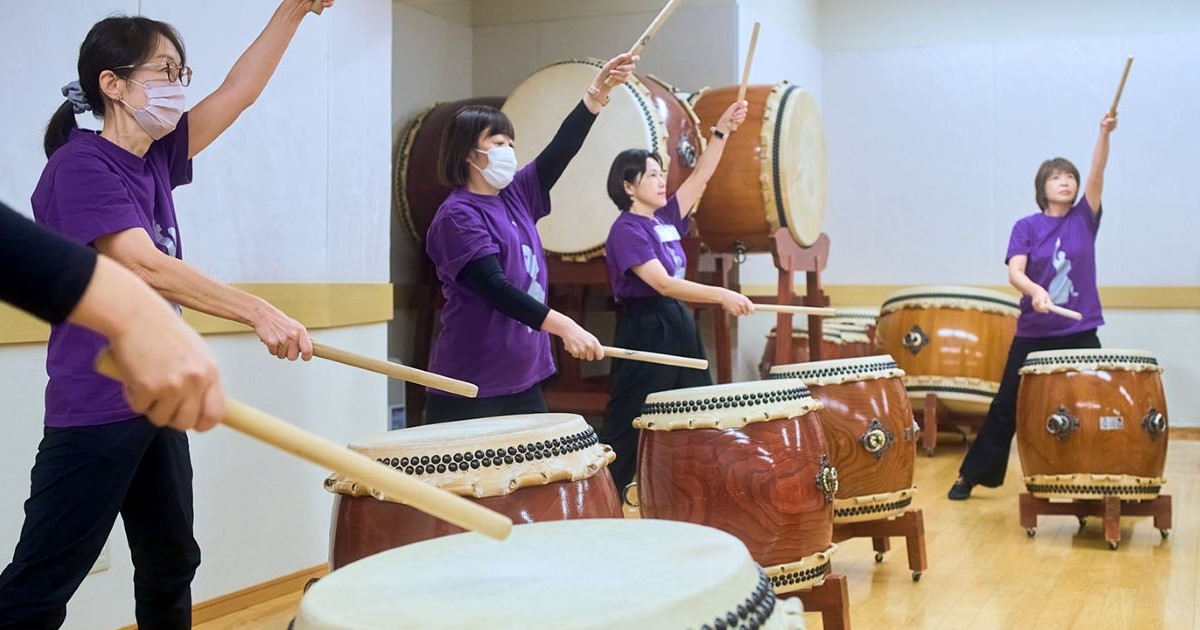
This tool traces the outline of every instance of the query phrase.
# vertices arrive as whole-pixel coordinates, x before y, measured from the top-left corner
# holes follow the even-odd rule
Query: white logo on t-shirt
[[[164,248],[168,256],[175,257],[177,252],[176,237],[176,229],[173,227],[168,228],[164,234],[162,226],[154,221],[154,239],[158,245]]]
[[[1069,299],[1077,294],[1069,275],[1072,268],[1072,262],[1061,249],[1061,237],[1056,242],[1052,260],[1052,264],[1055,269],[1055,275],[1049,284],[1047,291],[1053,303],[1060,305],[1068,303]]]

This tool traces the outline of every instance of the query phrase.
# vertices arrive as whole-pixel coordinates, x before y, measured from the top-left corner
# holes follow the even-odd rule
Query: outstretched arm
[[[1098,215],[1101,208],[1101,202],[1104,180],[1104,173],[1108,159],[1110,134],[1117,127],[1117,119],[1115,115],[1106,113],[1100,124],[1100,130],[1086,182],[1085,195],[1094,215]]]
[[[231,125],[260,95],[268,82],[301,23],[312,7],[314,0],[283,0],[264,29],[233,66],[222,85],[189,111],[189,157],[193,157],[205,149]],[[322,0],[323,7],[332,7],[334,0]]]
[[[732,103],[726,110],[713,128],[713,135],[709,141],[706,149],[698,160],[692,173],[680,186],[675,193],[680,209],[681,217],[686,217],[698,201],[719,163],[726,145],[726,138],[745,120],[748,107],[746,101]]]

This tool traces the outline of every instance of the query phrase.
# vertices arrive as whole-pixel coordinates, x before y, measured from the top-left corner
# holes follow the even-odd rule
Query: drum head
[[[609,230],[619,211],[606,194],[606,179],[613,160],[620,151],[633,148],[649,149],[662,155],[664,171],[668,169],[671,157],[666,149],[666,130],[659,120],[650,92],[635,76],[613,90],[610,102],[595,122],[582,149],[573,159],[551,191],[552,213],[537,223],[545,251],[566,257],[584,259],[602,255]],[[559,128],[565,116],[575,107],[602,66],[601,62],[591,60],[560,62],[539,70],[516,87],[508,97],[502,110],[512,121],[516,135],[515,147],[521,166],[533,160],[546,146]]]
[[[775,86],[766,104],[766,119],[774,124],[763,124],[761,141],[769,160],[764,160],[764,170],[770,165],[770,172],[762,172],[764,200],[768,208],[776,208],[778,217],[771,221],[775,227],[787,227],[796,242],[805,247],[813,245],[820,236],[827,205],[827,173],[825,140],[820,113],[816,101],[809,92],[785,82]]]
[[[354,562],[320,580],[304,595],[296,621],[296,630],[397,628],[697,628],[735,620],[734,626],[792,628],[799,615],[778,605],[763,571],[753,562],[745,545],[732,535],[701,525],[653,519],[589,519],[517,525],[503,543],[470,532],[397,548]]]

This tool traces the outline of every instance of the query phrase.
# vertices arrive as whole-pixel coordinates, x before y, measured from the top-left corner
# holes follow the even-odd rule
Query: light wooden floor
[[[1197,577],[1200,572],[1200,531],[1195,507],[1200,499],[1200,441],[1173,440],[1169,448],[1166,492],[1174,498],[1173,532],[1164,542],[1148,517],[1122,520],[1122,543],[1116,551],[1109,549],[1095,518],[1080,533],[1075,517],[1041,517],[1035,539],[1028,538],[1016,519],[1020,471],[1014,448],[1008,485],[999,490],[977,489],[972,499],[958,504],[944,498],[964,452],[960,439],[944,434],[935,458],[917,457],[917,507],[924,509],[929,567],[919,583],[912,583],[901,540],[896,539],[884,562],[877,565],[868,540],[845,541],[834,559],[834,570],[848,576],[853,627],[859,630],[881,628],[965,629],[1012,628],[1060,629],[1195,628],[1200,617]],[[300,601],[298,592],[201,625],[196,630],[286,627]],[[805,616],[810,628],[821,628],[820,616],[810,613]]]

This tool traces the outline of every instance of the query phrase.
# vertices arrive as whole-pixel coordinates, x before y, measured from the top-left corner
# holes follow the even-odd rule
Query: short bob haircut
[[[624,190],[624,183],[628,182],[635,185],[646,172],[647,157],[654,159],[661,167],[662,161],[658,153],[642,149],[628,149],[618,154],[612,163],[607,180],[607,191],[610,198],[621,211],[629,211],[632,205],[632,197]]]
[[[438,177],[444,185],[452,187],[465,186],[469,179],[469,165],[467,161],[471,151],[477,148],[478,139],[486,132],[488,137],[499,134],[505,135],[515,140],[515,133],[511,122],[507,116],[498,109],[486,106],[473,105],[464,107],[458,111],[444,130],[438,162]]]
[[[1054,173],[1059,172],[1072,175],[1077,183],[1077,197],[1081,185],[1079,172],[1073,163],[1064,158],[1058,157],[1044,161],[1041,165],[1035,177],[1035,198],[1039,208],[1043,211],[1047,210],[1048,202],[1045,192],[1045,183]]]

